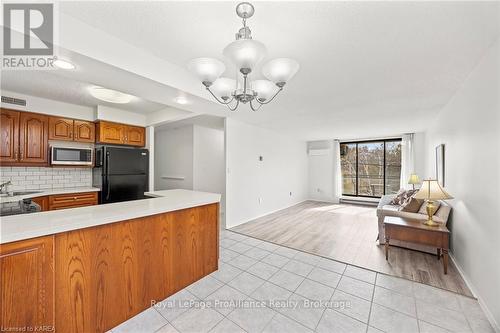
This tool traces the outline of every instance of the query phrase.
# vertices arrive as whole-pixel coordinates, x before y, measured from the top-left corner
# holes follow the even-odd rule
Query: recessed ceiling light
[[[61,69],[69,70],[77,68],[76,67],[76,66],[70,62],[66,60],[57,58],[55,58],[53,62],[53,65]]]
[[[175,102],[182,105],[189,104],[189,102],[187,98],[183,96],[179,96],[174,99]]]
[[[136,97],[134,96],[117,91],[97,86],[94,86],[89,89],[91,95],[96,98],[107,102],[123,104],[128,103]]]

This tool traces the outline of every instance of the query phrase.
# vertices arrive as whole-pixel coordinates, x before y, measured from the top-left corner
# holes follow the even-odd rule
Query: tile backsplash
[[[88,186],[92,186],[92,169],[88,168],[60,168],[38,167],[6,167],[2,166],[0,169],[0,182],[3,183],[10,180],[13,184],[9,188],[10,191],[28,190],[41,190]]]

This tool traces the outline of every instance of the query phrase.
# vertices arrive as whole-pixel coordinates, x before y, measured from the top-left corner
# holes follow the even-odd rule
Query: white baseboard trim
[[[472,293],[477,299],[481,308],[495,331],[495,332],[500,333],[500,325],[496,321],[493,315],[482,299],[478,293],[476,289],[468,278],[461,266],[460,266],[452,253],[450,251],[449,256],[452,262],[453,262],[459,273],[462,277],[467,286],[471,291]]]
[[[326,203],[338,204],[339,203],[338,199],[337,201],[333,200],[323,199],[318,199],[310,198],[303,201],[310,201]]]
[[[251,218],[247,220],[237,224],[229,227],[230,228],[225,227],[229,230],[230,229],[249,222],[259,218],[263,217],[267,215],[272,214],[281,210],[286,209],[304,202],[309,201],[309,199],[304,199],[291,204],[281,208],[268,212],[265,213]],[[226,221],[226,225],[227,227],[227,219]]]

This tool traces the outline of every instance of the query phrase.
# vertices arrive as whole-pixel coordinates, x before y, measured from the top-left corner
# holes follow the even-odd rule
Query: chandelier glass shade
[[[236,110],[240,103],[249,103],[252,110],[256,111],[263,105],[269,103],[283,90],[284,85],[299,71],[299,64],[295,60],[287,58],[279,58],[271,60],[262,66],[262,74],[267,80],[258,79],[250,82],[248,77],[262,60],[266,57],[267,51],[266,47],[263,43],[252,39],[250,28],[246,25],[246,20],[254,14],[254,6],[247,2],[242,2],[236,8],[236,13],[243,21],[243,26],[236,34],[236,39],[224,48],[223,55],[236,67],[238,75],[236,80],[221,76],[226,69],[224,63],[217,59],[211,58],[198,58],[191,60],[186,67],[196,75],[211,95],[220,103],[225,105],[232,111]]]

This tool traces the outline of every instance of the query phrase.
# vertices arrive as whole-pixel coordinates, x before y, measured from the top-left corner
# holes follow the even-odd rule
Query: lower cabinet
[[[94,205],[98,205],[98,196],[97,192],[87,192],[83,193],[74,193],[55,195],[36,197],[31,200],[41,206],[41,211],[56,210],[81,207]]]
[[[97,192],[87,192],[85,193],[74,193],[58,195],[52,195],[48,197],[48,204],[49,210],[55,210],[81,207],[94,205],[98,205],[98,199]]]
[[[54,304],[55,300],[54,275],[54,235],[9,243],[0,245],[0,278],[1,288],[0,297],[0,326],[3,332],[34,332],[41,331],[52,332],[55,324]]]
[[[219,207],[217,203],[170,212],[71,231],[0,245],[0,325],[2,331],[17,332],[35,332],[48,331],[81,333],[94,332],[105,332],[205,276],[218,269],[218,225]]]

